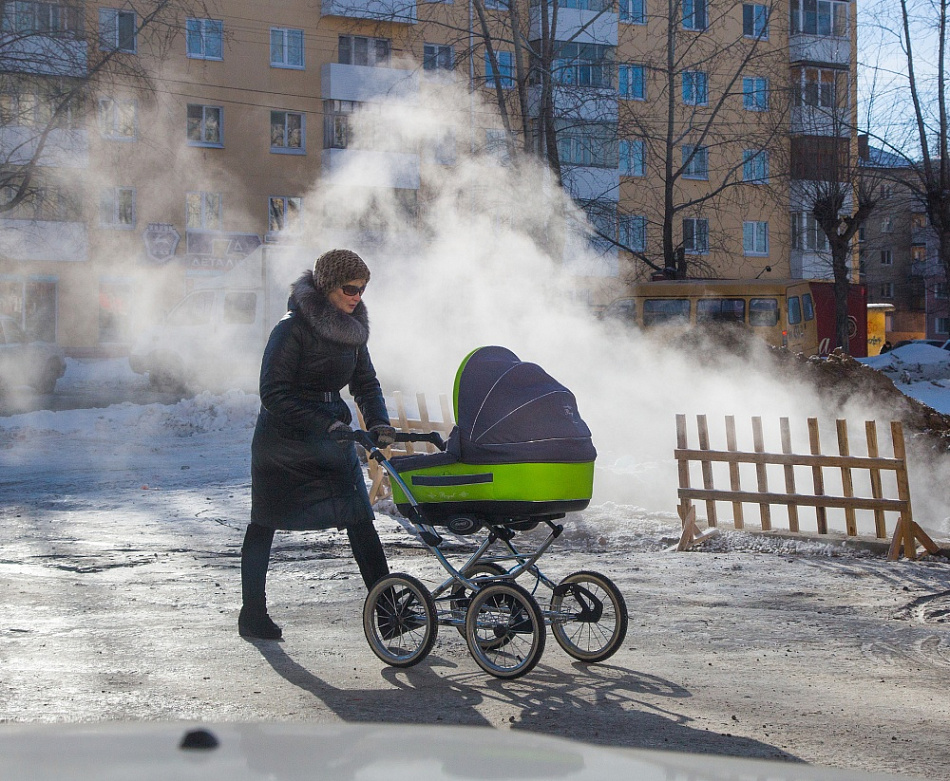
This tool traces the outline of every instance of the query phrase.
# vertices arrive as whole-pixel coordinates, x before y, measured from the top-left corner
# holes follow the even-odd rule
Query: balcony
[[[557,10],[557,27],[553,36],[555,40],[616,46],[618,41],[618,14],[610,11],[599,11],[560,7]],[[540,7],[536,5],[530,9],[530,32],[532,41],[541,38],[541,20]]]
[[[371,187],[418,190],[420,184],[420,157],[416,154],[377,151],[364,149],[347,149],[329,148],[322,151],[321,164],[322,170],[321,179],[325,184],[364,187]]]
[[[89,252],[87,229],[85,223],[18,219],[0,219],[0,256],[19,261],[87,261]]]
[[[794,134],[802,134],[814,136],[835,136],[845,138],[850,137],[850,109],[844,117],[834,109],[816,106],[806,106],[795,106],[791,107],[790,132]]]
[[[604,201],[615,202],[619,201],[620,177],[618,168],[608,168],[562,165],[562,180],[565,188],[575,201]]]
[[[845,66],[849,66],[851,62],[851,47],[849,38],[804,34],[796,34],[789,37],[789,56],[790,62],[805,62],[831,64]]]
[[[410,24],[417,23],[416,4],[414,0],[323,0],[321,7],[321,15],[374,20]]]
[[[322,99],[327,100],[336,100],[360,102],[381,101],[388,98],[403,100],[414,100],[418,98],[420,80],[418,72],[403,69],[332,63],[322,65],[321,74]]]
[[[86,130],[71,130],[55,128],[50,131],[43,149],[39,156],[38,165],[46,167],[79,168],[87,168],[89,163],[88,138]],[[11,125],[0,128],[0,159],[5,165],[24,165],[30,162],[36,153],[42,128]]]
[[[552,88],[552,98],[555,106],[554,113],[556,117],[611,123],[618,123],[619,104],[616,90],[581,86],[557,86]],[[529,92],[529,113],[536,116],[540,102],[541,86],[533,86]]]
[[[82,78],[88,75],[88,47],[86,41],[65,37],[55,37],[37,34],[9,34],[0,35],[0,71],[23,73],[47,76],[60,76]]]

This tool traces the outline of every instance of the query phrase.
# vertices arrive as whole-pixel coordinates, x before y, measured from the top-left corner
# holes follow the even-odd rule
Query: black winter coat
[[[338,310],[315,288],[312,272],[307,272],[293,285],[286,315],[274,327],[264,351],[260,381],[261,407],[252,443],[252,522],[272,528],[302,530],[340,528],[374,519],[354,444],[342,445],[328,436],[327,428],[338,420],[350,424],[353,415],[338,392],[347,385],[368,427],[389,423],[388,413],[367,346],[369,328],[366,308],[362,300],[351,315]]]

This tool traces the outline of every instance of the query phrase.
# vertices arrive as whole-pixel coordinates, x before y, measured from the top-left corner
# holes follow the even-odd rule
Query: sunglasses
[[[341,289],[345,296],[351,296],[349,297],[360,295],[361,297],[366,288],[366,285],[361,286],[347,285],[342,285]]]

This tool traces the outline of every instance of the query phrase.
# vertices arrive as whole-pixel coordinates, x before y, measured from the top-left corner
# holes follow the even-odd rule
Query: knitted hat
[[[325,294],[353,280],[363,280],[368,282],[370,278],[370,270],[357,253],[346,249],[333,249],[322,254],[314,263],[313,273],[315,286]]]

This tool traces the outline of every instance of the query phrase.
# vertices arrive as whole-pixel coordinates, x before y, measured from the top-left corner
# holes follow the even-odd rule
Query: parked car
[[[63,349],[54,343],[42,342],[28,342],[18,321],[10,316],[0,316],[0,397],[11,392],[14,388],[28,386],[36,392],[45,394],[53,392],[57,381],[65,372],[65,359]]]
[[[904,340],[900,340],[894,345],[893,349],[912,344],[925,344],[937,347],[947,347],[943,339],[906,339]]]

